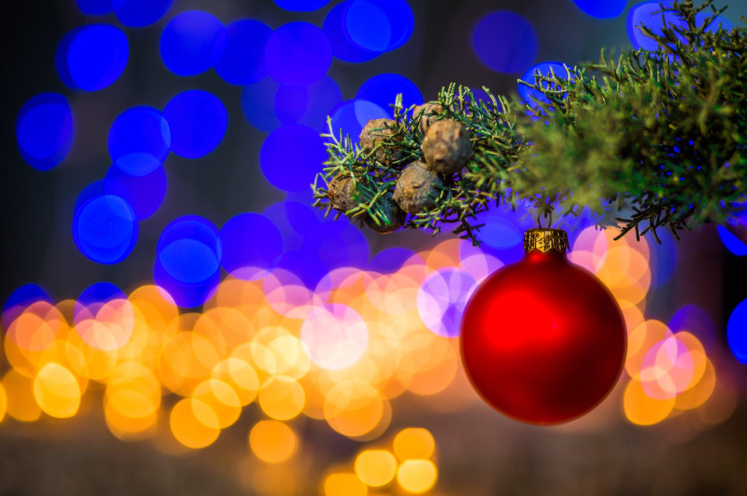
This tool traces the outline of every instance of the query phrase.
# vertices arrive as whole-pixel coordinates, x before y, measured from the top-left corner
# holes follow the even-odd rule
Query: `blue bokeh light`
[[[375,103],[365,100],[356,100],[344,101],[336,107],[332,112],[332,131],[337,138],[342,130],[342,137],[349,136],[354,142],[358,142],[362,130],[369,120],[383,118],[390,118],[390,114],[384,109]]]
[[[603,19],[609,19],[619,17],[624,11],[628,0],[574,0],[574,2],[583,12],[592,17]]]
[[[662,10],[660,4],[663,4],[665,8],[671,8],[671,2],[657,1],[647,1],[632,7],[628,13],[627,20],[627,27],[629,38],[635,49],[643,49],[653,51],[657,50],[659,46],[655,40],[644,35],[636,26],[645,26],[652,30],[656,35],[661,35],[663,26],[662,17],[667,24],[676,27],[686,28],[686,23],[673,12],[664,12],[654,13]]]
[[[414,16],[410,6],[406,0],[352,0],[346,3],[345,9],[342,14],[342,27],[349,41],[355,46],[362,49],[377,52],[391,51],[405,44],[411,36],[414,28]]]
[[[135,176],[142,176],[150,174],[163,164],[168,155],[171,145],[171,133],[168,122],[159,110],[149,106],[137,106],[124,111],[114,121],[109,131],[108,142],[109,153],[114,164],[127,174]]]
[[[227,33],[221,21],[210,13],[196,10],[182,13],[173,18],[165,27],[160,38],[160,51],[163,62],[170,71],[180,76],[192,76],[200,74],[212,68],[224,51],[227,38]]]
[[[267,74],[265,59],[265,49],[272,32],[268,26],[261,22],[249,19],[236,21],[226,26],[226,39],[222,54],[215,64],[216,71],[221,78],[229,84],[238,85],[246,85],[262,80]]]
[[[265,48],[265,61],[267,69],[271,76],[280,83],[292,85],[302,85],[309,84],[322,78],[331,65],[332,57],[332,50],[329,40],[322,30],[312,24],[305,22],[292,22],[279,27],[270,37]]]
[[[219,234],[214,225],[202,217],[196,216],[184,216],[174,220],[164,229],[159,239],[157,247],[157,261],[166,272],[177,281],[189,284],[199,284],[211,278],[213,274],[220,271],[220,264],[222,252]]]
[[[153,272],[154,280],[157,286],[166,292],[176,305],[183,308],[193,308],[201,306],[215,294],[220,282],[220,269],[203,281],[196,283],[189,283],[181,281],[175,278],[164,268],[159,259],[156,259]]]
[[[36,284],[31,283],[19,287],[10,294],[3,305],[2,314],[2,323],[5,330],[7,331],[15,319],[19,316],[32,304],[41,301],[51,303],[52,300],[47,290]]]
[[[708,312],[696,305],[691,304],[683,307],[676,312],[670,320],[668,326],[674,334],[682,331],[689,332],[698,338],[706,350],[711,351],[716,342],[716,326]]]
[[[386,73],[372,77],[361,85],[356,95],[356,99],[371,101],[389,112],[390,117],[394,117],[394,110],[392,106],[395,102],[397,94],[402,94],[402,102],[405,109],[413,105],[419,105],[423,103],[423,98],[421,93],[415,84],[407,78],[398,74]]]
[[[276,268],[293,273],[307,289],[314,289],[329,271],[329,270],[318,256],[305,249],[300,250],[286,251],[282,256]]]
[[[651,287],[654,288],[660,287],[670,281],[675,273],[678,261],[677,242],[673,235],[667,231],[662,230],[657,233],[661,243],[654,242],[649,243],[651,260],[650,264],[652,275]]]
[[[245,118],[251,125],[260,130],[269,133],[281,126],[281,123],[276,114],[275,106],[276,98],[280,85],[277,81],[268,76],[258,82],[252,84],[246,85],[242,91],[240,105]]]
[[[69,103],[63,95],[56,93],[42,93],[31,98],[24,104],[19,113],[16,124],[16,136],[19,150],[23,158],[31,167],[42,171],[52,169],[64,159],[71,148],[74,136],[74,129],[72,113]]]
[[[733,311],[730,316],[727,327],[727,339],[732,352],[739,362],[747,364],[747,300],[740,303]]]
[[[86,91],[98,91],[111,85],[121,76],[127,64],[129,55],[129,46],[127,37],[122,30],[114,26],[106,24],[92,24],[73,29],[59,43],[55,56],[55,63],[58,74],[63,83],[72,89],[78,89]]]
[[[342,231],[335,235],[324,238],[317,241],[307,241],[307,244],[315,244],[317,255],[320,259],[330,271],[342,267],[353,267],[362,269],[366,267],[369,259],[369,248],[367,240],[359,228],[349,223],[340,223],[345,226]]]
[[[276,129],[269,135],[263,144],[260,153],[260,165],[263,173],[270,183],[277,188],[286,191],[300,191],[310,187],[317,173],[321,170],[322,164],[326,159],[326,149],[321,137],[316,130],[302,125],[293,124]]]
[[[167,180],[164,167],[159,167],[151,173],[144,176],[134,176],[126,174],[119,167],[113,166],[108,169],[104,182],[104,189],[106,193],[120,196],[128,201],[132,207],[137,219],[144,220],[153,215],[158,209],[165,198],[167,187]]]
[[[121,300],[127,298],[126,294],[117,286],[115,284],[108,282],[96,282],[82,291],[76,300],[76,306],[88,307],[92,305],[101,305],[116,300]]]
[[[89,319],[94,318],[97,314],[106,304],[115,300],[126,300],[127,296],[119,287],[112,283],[108,282],[97,282],[83,290],[75,301],[73,312],[73,322],[76,326],[80,325],[82,321]]]
[[[571,76],[562,63],[558,62],[544,62],[533,66],[526,71],[521,78],[522,81],[532,84],[537,84],[536,75],[538,71],[543,77],[549,77],[553,74],[560,79],[567,79]],[[541,92],[519,83],[518,88],[519,96],[532,108],[538,108],[537,100],[541,102],[549,104],[550,100]],[[542,82],[541,87],[547,89],[551,89],[558,90],[557,85],[546,82]]]
[[[326,131],[326,118],[342,100],[342,94],[336,82],[327,75],[321,79],[306,86],[280,85],[275,95],[275,112],[281,124],[301,124],[319,131]]]
[[[222,102],[217,97],[210,93],[202,90],[189,90],[176,95],[166,106],[162,116],[167,120],[171,133],[171,150],[178,155],[187,158],[199,158],[209,153],[218,146],[225,134],[227,126],[227,112]]]
[[[478,284],[471,275],[462,269],[450,268],[443,268],[429,274],[423,282],[418,294],[417,300],[419,313],[424,324],[432,332],[441,336],[450,338],[457,337],[460,331],[463,312],[469,298]]]
[[[340,234],[345,228],[348,223],[346,218],[342,217],[335,222],[334,215],[325,216],[322,210],[313,208],[309,206],[312,202],[311,200],[305,201],[298,199],[302,201],[285,200],[285,211],[288,222],[292,229],[300,235],[304,237],[306,241],[320,242],[326,239],[332,238]]]
[[[722,15],[716,16],[705,29],[706,32],[716,33],[720,27],[727,31],[731,31],[735,27],[733,23]],[[696,25],[702,25],[708,17],[714,17],[713,13],[708,9],[695,15],[695,21]]]
[[[344,24],[350,41],[358,47],[376,52],[383,52],[387,50],[392,38],[392,27],[386,13],[373,2],[366,0],[352,0],[348,4],[343,15]]]
[[[308,242],[289,224],[287,213],[287,201],[280,201],[268,206],[261,214],[271,221],[279,231],[282,237],[284,251],[291,251],[301,249],[308,246]]]
[[[311,12],[320,9],[328,4],[331,0],[274,0],[276,5],[284,10],[296,12]]]
[[[274,224],[264,216],[256,213],[243,213],[232,218],[223,226],[220,232],[220,239],[223,252],[221,262],[223,266],[232,276],[244,280],[255,280],[265,277],[270,271],[276,267],[283,252],[283,240],[280,232]]]
[[[164,229],[158,241],[156,262],[154,268],[154,278],[157,285],[165,289],[179,306],[191,308],[201,305],[214,294],[220,279],[220,266],[222,255],[222,248],[219,232],[212,223],[199,216],[184,216],[174,220]]]
[[[737,256],[747,256],[747,245],[741,241],[729,231],[729,230],[722,226],[718,226],[718,232],[722,242],[727,249],[733,254]]]
[[[473,39],[473,47],[480,60],[488,67],[500,73],[513,74],[523,73],[536,59],[539,49],[539,40],[537,32],[532,24],[525,18],[517,13],[510,11],[499,11],[490,14],[481,19],[474,30]]]
[[[88,258],[98,263],[105,264],[115,264],[124,260],[132,252],[138,237],[138,224],[136,215],[131,205],[121,196],[106,193],[103,180],[90,185],[81,192],[75,204],[72,228],[74,241],[80,252]]]
[[[399,247],[395,247],[384,250],[373,257],[368,263],[366,269],[369,271],[377,272],[381,274],[392,274],[399,270],[410,258],[414,256],[414,252],[408,249]]]
[[[336,5],[330,10],[325,19],[323,26],[323,30],[330,42],[332,49],[332,53],[335,58],[348,62],[357,63],[365,62],[373,59],[377,57],[382,53],[361,48],[350,41],[346,28],[343,24],[343,16],[347,7],[352,0],[348,0]]]
[[[119,21],[124,25],[130,27],[145,27],[155,23],[163,17],[172,5],[173,0],[113,0],[113,9]]]
[[[76,0],[77,6],[82,13],[88,15],[104,15],[112,12],[113,8],[112,0]]]

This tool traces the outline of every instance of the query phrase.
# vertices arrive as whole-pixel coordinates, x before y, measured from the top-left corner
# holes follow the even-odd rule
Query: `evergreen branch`
[[[440,92],[437,100],[423,106],[404,109],[399,96],[394,104],[395,120],[369,123],[357,145],[348,137],[335,137],[330,124],[328,159],[314,186],[315,205],[328,210],[352,199],[330,194],[329,181],[350,177],[354,207],[343,210],[349,218],[363,220],[381,233],[401,227],[440,231],[441,224],[455,224],[455,233],[478,244],[476,216],[495,205],[526,208],[537,221],[590,215],[597,225],[621,227],[620,237],[634,231],[637,237],[649,232],[658,240],[657,229],[666,228],[674,234],[708,222],[734,227],[746,201],[747,167],[747,28],[727,30],[712,25],[725,9],[716,9],[709,0],[697,7],[687,0],[661,8],[663,27],[659,35],[644,25],[638,29],[658,44],[657,51],[625,49],[618,57],[603,51],[599,62],[566,69],[566,75],[536,73],[534,83],[519,82],[541,96],[528,103],[494,95],[485,87],[489,101],[478,101],[468,88],[452,84]],[[698,23],[695,16],[709,8],[713,13]],[[679,25],[667,24],[665,14],[681,19]],[[414,163],[426,168],[405,173]]]

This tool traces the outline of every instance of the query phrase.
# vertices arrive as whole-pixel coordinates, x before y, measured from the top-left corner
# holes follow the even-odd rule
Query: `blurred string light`
[[[105,181],[98,181],[83,189],[75,203],[72,230],[75,243],[79,250],[87,257],[96,262],[104,264],[113,264],[121,262],[130,254],[135,245],[138,235],[138,219],[131,205],[122,196],[106,193]]]
[[[169,123],[158,109],[147,106],[137,106],[126,110],[117,117],[111,126],[108,137],[108,148],[113,163],[125,173],[132,176],[144,176],[153,172],[164,163],[170,151],[172,139]]]
[[[223,53],[227,39],[227,32],[221,21],[213,15],[204,11],[194,10],[181,13],[170,20],[163,30],[160,39],[160,51],[163,62],[170,71],[179,76],[193,76],[203,73],[213,67]]]
[[[260,462],[273,465],[292,464],[301,446],[301,436],[291,423],[301,416],[326,422],[331,430],[365,444],[347,468],[332,469],[320,482],[326,495],[394,486],[413,495],[429,491],[438,480],[436,444],[429,430],[412,427],[398,431],[387,443],[380,440],[392,422],[397,406],[391,401],[407,392],[466,407],[478,400],[472,394],[466,399],[452,386],[460,376],[457,341],[458,315],[440,310],[453,306],[459,311],[474,285],[502,263],[500,259],[455,238],[418,253],[403,249],[388,250],[371,259],[366,269],[347,267],[317,269],[324,276],[314,288],[306,286],[308,257],[273,269],[274,257],[284,248],[277,240],[271,254],[259,253],[251,246],[247,258],[234,258],[238,276],[251,275],[252,281],[229,276],[218,282],[220,266],[226,264],[248,237],[233,237],[244,229],[262,236],[278,218],[276,237],[314,244],[310,230],[321,229],[336,237],[348,230],[316,218],[292,201],[279,203],[264,216],[245,213],[220,231],[199,217],[179,218],[165,229],[159,241],[157,264],[169,279],[156,274],[156,285],[141,286],[127,295],[111,283],[96,283],[75,299],[53,304],[47,294],[36,286],[21,287],[4,305],[3,319],[9,321],[3,347],[11,369],[2,380],[9,416],[29,423],[45,416],[65,418],[77,413],[92,381],[105,386],[103,407],[108,428],[121,440],[157,438],[164,429],[181,445],[194,449],[210,446],[223,430],[236,423],[243,407],[255,402],[268,418],[247,429],[248,448]],[[571,260],[597,274],[610,289],[622,308],[630,336],[623,407],[626,417],[634,424],[651,425],[690,410],[703,425],[722,422],[733,412],[736,392],[721,379],[698,336],[711,326],[697,309],[681,309],[668,325],[644,318],[645,298],[651,286],[650,248],[645,240],[613,242],[614,233],[587,228],[575,237]],[[422,295],[450,295],[448,301],[429,302],[440,311],[421,312]],[[181,313],[178,307],[203,305],[200,313]],[[175,401],[162,402],[162,394],[176,394]],[[442,314],[440,327],[428,319]],[[291,260],[300,256],[297,249],[288,251]],[[436,282],[444,288],[428,292]],[[157,422],[166,413],[168,423]]]
[[[331,123],[332,131],[337,139],[340,139],[340,132],[343,139],[348,136],[355,142],[357,142],[362,131],[368,121],[375,119],[390,118],[390,112],[375,103],[365,100],[356,99],[342,102],[333,109],[331,115]]]
[[[412,105],[419,105],[423,103],[423,98],[417,86],[405,77],[397,74],[386,73],[377,75],[369,79],[361,85],[356,95],[356,99],[369,101],[374,103],[383,109],[388,110],[390,117],[394,118],[394,112],[392,106],[396,99],[397,95],[402,95],[402,103],[404,108],[408,108]]]
[[[687,331],[695,335],[707,351],[713,351],[717,340],[717,333],[715,324],[709,313],[697,305],[691,304],[680,308],[672,317],[669,322],[668,327],[674,332]]]
[[[167,12],[173,3],[173,0],[112,0],[112,4],[114,12],[118,20],[124,25],[130,27],[145,27],[153,24],[160,20]]]
[[[245,85],[258,82],[267,75],[265,60],[265,50],[267,42],[272,34],[272,30],[262,22],[249,19],[243,19],[231,23],[226,26],[226,37],[225,46],[220,57],[215,64],[215,69],[218,75],[226,82],[233,85]]]
[[[34,303],[43,302],[51,303],[51,298],[47,290],[36,284],[31,283],[22,286],[13,291],[8,297],[5,302],[2,309],[2,325],[7,330],[10,326],[12,322]]]
[[[732,312],[729,318],[727,329],[727,339],[732,352],[739,362],[747,364],[747,299],[738,305]]]
[[[199,90],[190,90],[181,93],[172,98],[164,109],[163,116],[168,123],[171,137],[171,150],[178,155],[187,158],[199,158],[209,153],[218,146],[225,134],[227,127],[227,111],[220,99],[207,91]]]
[[[602,19],[610,19],[618,17],[624,12],[627,2],[627,0],[574,0],[574,2],[578,8],[591,17]]]
[[[472,42],[474,50],[481,62],[494,71],[507,74],[522,74],[533,63],[537,56],[539,49],[539,39],[535,28],[528,20],[519,14],[511,11],[499,11],[487,15],[480,20],[473,31]],[[502,47],[498,51],[496,47]]]
[[[328,4],[331,0],[274,0],[276,5],[284,10],[296,12],[311,12],[322,8]]]
[[[208,220],[194,216],[178,218],[165,228],[158,243],[153,285],[143,285],[127,295],[109,282],[88,287],[77,299],[54,303],[44,290],[31,284],[18,289],[3,306],[4,350],[10,367],[0,386],[0,414],[25,422],[78,415],[83,396],[103,393],[106,424],[115,437],[127,441],[168,436],[187,448],[198,449],[214,444],[223,430],[237,422],[243,407],[255,403],[268,418],[247,429],[248,448],[259,461],[286,470],[284,480],[293,480],[293,462],[302,447],[295,419],[305,417],[326,422],[331,430],[366,445],[349,466],[329,471],[320,483],[325,496],[352,496],[379,487],[416,494],[430,491],[438,480],[435,440],[427,429],[405,428],[387,443],[380,443],[399,406],[391,402],[404,394],[432,396],[458,410],[477,400],[461,391],[457,342],[460,312],[476,283],[521,253],[521,233],[500,212],[487,216],[483,250],[455,238],[418,253],[403,249],[386,250],[369,261],[369,246],[359,230],[347,222],[330,222],[308,207],[302,194],[325,155],[316,118],[335,106],[333,125],[356,138],[368,119],[389,116],[384,100],[403,79],[369,87],[355,100],[342,103],[338,85],[326,74],[326,53],[294,75],[277,52],[291,39],[328,40],[336,58],[360,63],[403,44],[412,34],[411,10],[405,1],[348,0],[330,9],[322,33],[309,28],[281,32],[266,51],[272,30],[257,21],[244,20],[228,25],[222,54],[218,41],[196,40],[194,60],[163,62],[172,70],[187,73],[215,64],[216,72],[230,84],[243,85],[242,108],[248,121],[269,134],[260,158],[262,169],[274,186],[289,192],[289,197],[260,214],[241,214],[228,221],[219,232]],[[698,422],[709,425],[726,420],[735,408],[736,392],[717,372],[707,355],[709,324],[699,311],[684,308],[668,324],[643,318],[647,295],[656,279],[657,251],[646,243],[612,242],[611,233],[585,229],[574,238],[572,260],[600,276],[623,308],[630,338],[623,408],[629,422],[647,426],[690,410]],[[110,130],[109,149],[114,163],[105,180],[85,189],[75,206],[74,235],[81,251],[105,264],[126,256],[137,237],[137,223],[159,208],[165,188],[163,162],[171,149],[184,156],[202,156],[218,145],[225,131],[225,108],[207,92],[185,92],[198,99],[164,110],[138,106],[120,115]],[[521,73],[536,57],[536,33],[524,19],[513,13],[497,13],[501,19],[486,18],[475,33],[475,49],[504,72]],[[125,26],[158,21],[172,2],[154,1],[135,16],[131,1],[115,0],[111,6]],[[520,56],[514,59],[495,59],[493,48],[505,35]],[[218,123],[216,134],[201,136],[199,127],[207,122]],[[363,20],[385,28],[366,34]],[[179,310],[202,306],[200,313]],[[162,395],[175,395],[174,401],[162,401]],[[740,313],[731,315],[742,329]],[[221,266],[229,273],[221,282]]]
[[[55,57],[55,63],[58,74],[63,83],[72,90],[97,91],[106,88],[115,82],[122,74],[128,62],[129,54],[129,46],[127,37],[118,27],[107,24],[92,24],[75,28],[65,35],[58,45]]]
[[[522,75],[521,80],[533,85],[538,84],[543,88],[558,90],[557,85],[544,81],[540,82],[536,78],[538,74],[549,79],[553,74],[556,78],[568,80],[570,76],[569,72],[563,64],[559,62],[544,62],[531,67]],[[518,91],[519,95],[524,102],[533,108],[538,108],[538,102],[549,104],[550,100],[541,92],[522,84],[518,84]]]
[[[737,256],[743,256],[747,255],[747,244],[744,243],[725,228],[726,227],[719,226],[717,227],[720,238],[725,247],[733,254]]]
[[[118,167],[113,165],[108,169],[104,181],[104,191],[109,194],[117,195],[127,200],[132,207],[137,220],[145,220],[156,212],[165,198],[167,187],[167,179],[164,167],[160,166],[145,176],[136,176],[125,173]]]
[[[334,107],[342,101],[342,93],[337,83],[330,76],[325,76],[317,81],[305,86],[280,85],[275,96],[275,111],[280,122],[285,125],[290,124],[301,124],[320,131],[326,131],[326,119]]]
[[[267,42],[265,50],[265,61],[268,72],[278,82],[291,85],[303,85],[312,83],[322,78],[331,65],[332,57],[332,51],[330,43],[323,31],[312,24],[305,22],[293,22],[284,25],[274,31]]]
[[[157,284],[165,289],[179,306],[190,308],[200,306],[214,294],[220,279],[221,244],[218,230],[207,220],[198,216],[186,216],[175,219],[163,231],[157,244],[157,254],[154,271],[154,279]]]
[[[221,228],[220,237],[222,252],[221,263],[228,273],[239,279],[250,281],[263,278],[268,275],[277,265],[283,252],[283,240],[279,230],[270,220],[260,214],[252,213],[243,213],[232,218]]]
[[[664,1],[655,1],[651,0],[638,4],[630,9],[627,19],[627,23],[628,35],[634,48],[654,51],[659,49],[658,43],[654,40],[644,35],[639,28],[639,26],[644,26],[648,28],[655,34],[662,35],[662,27],[667,26],[674,28],[678,27],[682,28],[686,27],[686,22],[672,12],[662,12],[662,5],[666,8],[671,8],[673,3]]]
[[[16,127],[16,137],[20,153],[24,160],[32,167],[38,170],[45,171],[53,168],[62,162],[71,148],[74,136],[74,126],[72,113],[69,103],[63,95],[56,93],[42,93],[31,98],[22,107],[17,118]]]
[[[281,85],[271,77],[267,76],[259,81],[244,86],[241,95],[240,106],[245,119],[253,126],[263,132],[270,133],[281,126],[276,110],[276,96]]]
[[[76,0],[77,6],[82,13],[88,15],[104,15],[113,11],[113,0]]]
[[[312,182],[320,166],[326,159],[326,150],[322,139],[316,130],[299,124],[291,124],[277,129],[271,133],[263,143],[260,153],[260,164],[262,172],[271,184],[281,190],[292,192],[307,189]]]
[[[414,16],[408,3],[404,0],[346,0],[332,8],[325,19],[323,29],[331,44],[333,55],[340,60],[357,63],[372,60],[382,53],[397,49],[407,42],[411,36],[414,28]]]

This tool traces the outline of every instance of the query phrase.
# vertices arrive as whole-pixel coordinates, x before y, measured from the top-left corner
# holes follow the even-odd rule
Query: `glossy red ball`
[[[567,422],[587,413],[600,403],[614,387],[621,374],[626,356],[627,334],[621,310],[609,290],[590,272],[569,262],[564,254],[554,250],[544,253],[536,250],[528,253],[520,262],[503,267],[490,276],[479,286],[466,306],[461,325],[461,350],[464,367],[473,385],[487,403],[500,412],[518,421],[540,425],[549,425]]]

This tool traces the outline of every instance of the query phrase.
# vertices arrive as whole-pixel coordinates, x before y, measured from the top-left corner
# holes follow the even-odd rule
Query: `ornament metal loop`
[[[530,229],[525,232],[524,241],[524,249],[526,254],[534,250],[538,250],[544,254],[554,249],[562,253],[568,252],[569,244],[567,234],[563,229],[554,229],[538,228],[536,229]]]

